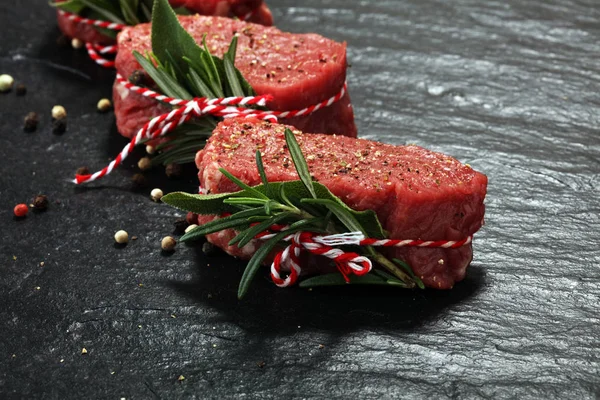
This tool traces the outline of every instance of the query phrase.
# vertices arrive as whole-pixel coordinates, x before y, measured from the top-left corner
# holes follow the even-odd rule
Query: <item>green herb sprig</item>
[[[241,280],[237,294],[240,299],[246,294],[264,259],[276,247],[286,244],[281,240],[289,234],[301,231],[307,231],[324,234],[331,234],[360,231],[368,237],[377,238],[385,238],[386,234],[373,210],[357,211],[350,208],[323,185],[312,180],[305,159],[293,133],[286,128],[285,139],[300,180],[281,182],[268,182],[260,151],[256,151],[256,165],[263,184],[252,187],[249,186],[224,169],[220,169],[221,173],[242,189],[234,193],[199,195],[177,192],[163,196],[162,201],[179,209],[205,215],[220,215],[227,213],[232,215],[217,219],[196,228],[182,236],[181,241],[185,242],[201,238],[205,235],[227,229],[234,229],[239,232],[228,244],[244,247],[259,233],[264,231],[274,224],[283,224],[289,226],[286,230],[278,233],[272,238],[264,242],[248,263]],[[404,288],[423,287],[422,283],[403,262],[394,259],[390,260],[370,246],[352,248],[368,257],[385,270],[371,273],[361,277],[352,276],[349,283],[389,285]],[[345,284],[344,278],[337,274],[328,274],[308,279],[301,283],[302,287]]]
[[[144,55],[134,51],[134,57],[166,96],[190,100],[195,97],[218,98],[232,96],[252,96],[256,93],[234,65],[237,48],[237,37],[234,36],[227,51],[221,59],[211,54],[204,38],[201,47],[181,25],[175,13],[166,0],[155,0],[152,18],[152,52]],[[181,164],[193,161],[197,151],[203,148],[207,139],[218,122],[216,118],[207,116],[192,124],[186,124],[176,129],[168,135],[170,140],[157,148],[162,153],[153,159],[154,164],[160,163],[164,164],[175,163]]]
[[[136,59],[164,93],[172,97],[188,99],[199,97],[215,98],[230,96],[253,96],[255,92],[234,65],[237,48],[237,37],[233,37],[228,50],[221,59],[211,54],[204,38],[200,47],[195,40],[180,24],[175,13],[166,0],[156,0],[153,10],[151,38],[152,42],[152,52],[143,56],[138,52],[133,51]]]
[[[254,96],[255,92],[234,64],[238,39],[234,36],[226,53],[221,59],[211,53],[204,38],[200,47],[195,40],[180,24],[176,14],[183,14],[182,10],[172,9],[167,0],[71,0],[61,3],[50,3],[59,8],[80,15],[113,21],[119,23],[135,24],[152,20],[151,41],[153,50],[143,55],[136,51],[132,54],[152,79],[162,93],[170,97],[190,100],[195,97],[218,98],[233,96]],[[181,164],[192,162],[197,151],[203,148],[207,139],[218,122],[217,118],[207,116],[197,121],[180,126],[168,134],[170,140],[156,147],[160,154],[152,159],[153,164]]]

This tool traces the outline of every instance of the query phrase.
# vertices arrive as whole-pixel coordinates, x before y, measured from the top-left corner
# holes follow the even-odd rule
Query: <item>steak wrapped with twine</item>
[[[256,268],[258,257],[262,263],[273,260],[272,276],[275,283],[285,286],[281,258],[291,258],[288,267],[301,266],[303,259],[287,250],[278,253],[281,243],[266,242],[273,246],[265,250],[265,238],[272,240],[275,234],[292,242],[292,250],[302,249],[332,259],[348,283],[370,283],[387,283],[405,287],[423,286],[448,290],[464,277],[473,255],[471,239],[483,224],[487,177],[451,157],[416,146],[399,146],[335,135],[305,134],[293,127],[257,120],[235,118],[219,123],[204,149],[197,154],[196,163],[203,195],[171,194],[162,199],[167,203],[199,214],[199,226],[181,239],[185,241],[206,233],[207,239],[233,256],[251,260],[248,269]],[[329,271],[328,260],[321,257],[320,264],[309,268],[314,274]],[[240,207],[236,210],[214,206],[218,200],[223,207]],[[339,252],[334,245],[345,247],[347,252]],[[292,274],[301,275],[300,267],[295,272],[287,268]],[[345,282],[338,276],[333,282]],[[248,281],[246,272],[242,287]]]

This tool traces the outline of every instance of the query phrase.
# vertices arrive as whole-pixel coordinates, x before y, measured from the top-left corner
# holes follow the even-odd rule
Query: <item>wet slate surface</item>
[[[222,255],[207,257],[197,248],[180,246],[170,257],[160,253],[159,238],[169,233],[177,212],[147,199],[148,190],[132,190],[128,179],[134,172],[133,160],[98,187],[78,190],[65,180],[80,166],[100,167],[125,144],[115,131],[113,116],[95,113],[97,99],[110,95],[112,73],[94,66],[83,53],[57,47],[54,14],[43,3],[24,1],[0,4],[0,73],[9,73],[29,88],[27,96],[0,95],[0,305],[0,397],[5,398],[300,398],[540,398],[596,398],[600,393],[600,284],[599,161],[600,10],[594,1],[574,0],[446,1],[270,1],[280,28],[297,32],[314,31],[349,43],[349,82],[361,136],[393,143],[414,143],[451,154],[490,176],[486,225],[475,239],[475,258],[466,280],[448,292],[403,292],[347,288],[312,291],[275,289],[265,277],[257,282],[247,300],[238,302],[234,294],[243,264]],[[16,221],[11,208],[39,193],[51,198],[50,210]],[[50,133],[50,108],[62,103],[69,112],[69,129],[62,137]],[[186,179],[167,183],[158,171],[152,175],[152,186],[193,190],[195,183],[191,169]],[[27,111],[38,111],[42,121],[36,133],[22,133],[22,120]],[[112,235],[119,228],[139,237],[124,248],[114,247]]]

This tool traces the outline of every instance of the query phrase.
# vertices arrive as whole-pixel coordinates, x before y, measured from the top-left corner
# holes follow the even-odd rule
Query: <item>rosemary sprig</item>
[[[175,91],[189,95],[185,98],[199,97],[215,98],[229,96],[253,96],[255,92],[234,65],[234,61],[237,47],[237,36],[233,37],[228,50],[222,59],[212,55],[204,38],[200,47],[195,40],[180,24],[175,13],[166,0],[156,0],[153,9],[151,38],[152,42],[152,52],[144,57],[138,53],[134,52],[136,58],[164,93]]]
[[[222,58],[214,56],[208,48],[205,37],[202,41],[202,46],[198,45],[195,40],[180,24],[176,14],[183,14],[182,10],[173,10],[167,0],[69,0],[65,2],[51,4],[63,10],[94,18],[104,19],[120,23],[135,24],[152,20],[152,51],[144,55],[134,51],[133,55],[163,93],[168,96],[187,100],[197,97],[216,98],[232,96],[252,96],[256,93],[234,64],[237,47],[237,37],[234,36],[227,51]],[[153,158],[153,163],[166,165],[171,163],[182,164],[194,161],[196,152],[204,147],[207,139],[218,122],[217,118],[207,116],[192,124],[180,126],[168,134],[169,141],[157,147],[159,155]]]
[[[152,158],[153,165],[167,165],[172,163],[181,164],[189,163],[194,161],[197,152],[203,147],[207,140],[211,135],[216,126],[217,120],[213,118],[206,117],[180,126],[168,134],[169,140],[158,144],[155,148],[157,155]]]
[[[299,231],[307,231],[324,234],[332,234],[356,231],[360,231],[369,237],[384,238],[386,234],[373,210],[357,211],[350,208],[321,184],[312,180],[305,159],[293,133],[286,128],[285,139],[300,180],[283,182],[268,182],[260,151],[256,152],[256,165],[263,184],[250,187],[224,169],[220,170],[222,174],[239,186],[241,190],[237,192],[211,195],[196,195],[178,192],[166,195],[162,199],[165,203],[180,209],[206,215],[220,215],[230,213],[227,217],[217,219],[196,228],[187,233],[180,239],[184,242],[194,240],[208,234],[234,228],[238,233],[228,244],[243,247],[258,234],[274,224],[283,224],[289,226],[286,230],[265,241],[248,263],[239,286],[238,297],[242,298],[247,292],[250,285],[264,259],[275,247],[283,245],[282,239],[289,234]],[[352,251],[360,252],[369,257],[381,268],[385,270],[371,273],[362,277],[352,277],[349,283],[388,285],[405,288],[422,287],[422,283],[410,270],[404,271],[405,264],[398,260],[390,260],[371,247],[353,247]],[[339,274],[318,276],[301,283],[303,287],[341,284],[344,280]]]
[[[349,276],[350,284],[369,285],[390,285],[405,288],[407,287],[405,283],[395,277],[380,270],[375,269],[372,273],[362,276]],[[308,288],[322,286],[337,286],[346,285],[347,283],[341,275],[337,273],[332,273],[330,274],[321,275],[309,278],[300,282],[299,286],[303,288]]]
[[[237,37],[234,36],[227,51],[222,58],[212,55],[204,37],[201,47],[180,24],[175,13],[166,0],[155,0],[152,18],[152,52],[144,55],[134,51],[134,56],[141,66],[150,76],[162,92],[170,97],[189,99],[196,97],[217,98],[231,96],[254,96],[255,92],[234,65],[235,56],[237,48]],[[193,161],[196,152],[204,147],[206,140],[218,122],[217,118],[207,116],[191,126],[183,125],[167,135],[170,140],[164,145],[159,147],[161,154],[153,159],[153,163],[184,163]]]

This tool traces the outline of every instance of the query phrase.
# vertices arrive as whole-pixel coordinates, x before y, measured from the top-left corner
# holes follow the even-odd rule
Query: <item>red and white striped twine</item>
[[[340,91],[335,95],[319,103],[299,110],[285,111],[277,111],[269,110],[269,111],[250,109],[241,109],[234,113],[223,116],[226,118],[243,116],[276,122],[278,118],[289,118],[309,115],[322,108],[327,107],[340,100],[346,93],[347,89],[347,85],[345,82]],[[183,106],[188,101],[184,100],[171,98],[149,89],[136,86],[123,77],[118,73],[116,80],[123,86],[131,91],[141,95],[147,97],[175,106]],[[263,96],[268,102],[274,98],[271,96]],[[241,102],[240,105],[251,105],[251,103]]]
[[[85,43],[86,47],[89,57],[102,67],[109,68],[115,68],[115,61],[113,60],[104,58],[101,54],[114,54],[118,51],[117,45],[104,46],[90,43]]]
[[[306,250],[313,254],[324,256],[334,261],[338,269],[348,283],[350,274],[361,276],[369,273],[372,269],[372,263],[370,259],[353,252],[346,252],[334,246],[348,245],[369,246],[400,247],[445,248],[458,248],[471,243],[473,236],[469,236],[463,240],[455,241],[446,240],[442,241],[407,240],[389,239],[375,239],[365,238],[361,232],[354,232],[324,236],[320,236],[310,232],[297,232],[282,239],[290,243],[287,247],[276,255],[271,266],[271,278],[278,287],[287,287],[296,283],[301,272],[299,259],[302,249]],[[271,238],[276,234],[269,232],[265,232],[257,235],[256,239],[267,240]],[[287,277],[283,278],[281,273],[283,266],[289,270]],[[280,231],[286,228],[272,228],[271,231]]]
[[[117,52],[117,45],[111,45],[105,46],[93,43],[85,43],[88,55],[94,61],[101,66],[107,68],[114,68],[115,66],[114,60],[108,59],[101,56],[104,54],[113,54]],[[127,25],[106,21],[87,18],[84,18],[76,14],[59,9],[58,13],[70,20],[78,23],[85,24],[106,29],[117,31],[124,29]]]
[[[147,88],[138,86],[132,83],[119,74],[117,74],[116,79],[117,82],[127,89],[145,97],[148,97],[172,106],[178,106],[180,107],[185,106],[195,100],[186,100],[169,97]],[[272,95],[264,95],[262,96],[232,97],[210,100],[213,101],[219,100],[225,102],[224,104],[246,106],[257,105],[264,106],[267,101],[273,100]],[[247,111],[257,111],[252,109],[242,109],[238,112]]]
[[[107,29],[112,30],[119,31],[128,26],[124,24],[115,23],[108,21],[98,20],[94,19],[84,18],[76,14],[65,11],[59,9],[58,12],[65,17],[70,20],[79,23]]]
[[[273,97],[269,95],[241,97],[232,97],[211,99],[201,98],[190,100],[179,99],[168,97],[149,89],[137,86],[126,80],[118,73],[116,80],[126,88],[143,96],[151,98],[179,108],[168,113],[156,117],[145,124],[112,162],[101,170],[89,175],[77,175],[73,181],[77,184],[87,183],[100,179],[111,172],[116,167],[133,151],[134,147],[147,139],[155,139],[163,136],[170,132],[180,125],[187,122],[191,119],[209,115],[225,118],[237,117],[256,118],[273,122],[277,122],[278,118],[308,115],[341,99],[346,94],[346,84],[338,94],[318,104],[300,110],[286,111],[267,111],[251,109],[245,107],[254,105],[265,106]]]
[[[211,99],[201,98],[190,100],[175,99],[159,95],[156,98],[162,97],[162,100],[170,104],[179,106],[181,107],[168,113],[163,114],[152,119],[144,125],[113,161],[107,166],[101,170],[89,175],[77,175],[73,182],[79,184],[90,182],[99,179],[108,174],[124,160],[133,150],[133,148],[146,139],[154,139],[163,136],[177,127],[193,118],[201,117],[207,115],[211,115],[219,117],[224,117],[231,114],[238,114],[246,108],[235,107],[235,105],[253,105],[264,106],[267,100],[271,98],[270,96],[234,97]],[[132,90],[137,91],[147,90],[131,84]]]
[[[111,45],[105,46],[92,43],[85,43],[88,55],[95,62],[99,65],[106,68],[114,68],[115,64],[114,60],[108,59],[102,56],[102,54],[112,54],[116,53],[118,48],[117,45]],[[129,25],[116,23],[108,21],[84,18],[76,14],[59,9],[58,12],[70,20],[79,23],[116,31],[122,30]],[[237,16],[240,20],[245,21],[252,17],[256,10],[253,10],[243,16]]]
[[[235,117],[250,117],[277,122],[277,118],[289,118],[308,115],[322,108],[327,107],[338,101],[345,95],[347,88],[345,83],[339,93],[320,103],[299,110],[287,111],[263,111],[243,107],[253,105],[265,106],[267,101],[273,100],[271,95],[209,99],[205,98],[186,100],[168,97],[154,91],[134,85],[117,73],[117,81],[128,89],[142,95],[180,108],[154,118],[143,126],[131,141],[107,167],[91,175],[77,175],[73,182],[78,184],[90,182],[99,179],[108,174],[126,158],[141,141],[160,137],[193,118],[210,115],[226,118]],[[460,241],[437,241],[378,239],[366,238],[359,232],[325,236],[321,236],[308,232],[298,232],[283,238],[291,244],[276,255],[271,267],[271,277],[276,286],[285,287],[295,284],[301,272],[299,259],[302,249],[307,250],[313,254],[324,256],[334,261],[338,269],[348,283],[350,273],[361,277],[372,270],[372,260],[353,252],[346,252],[333,246],[346,245],[400,247],[457,248],[471,243],[472,235]],[[86,42],[86,47],[89,57],[104,68],[115,68],[114,60],[103,58],[103,54],[115,54],[118,50],[117,45],[105,46]],[[117,31],[123,30],[127,25],[81,17],[59,9],[59,13],[76,22]],[[265,241],[276,234],[267,232],[256,236]],[[287,277],[281,278],[281,270],[285,265],[290,271]],[[239,19],[247,20],[253,15],[252,11]],[[271,230],[281,230],[286,228],[273,226]],[[232,107],[237,104],[242,107]]]

